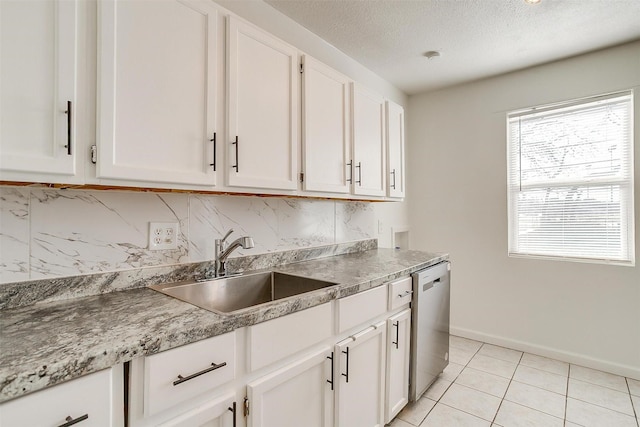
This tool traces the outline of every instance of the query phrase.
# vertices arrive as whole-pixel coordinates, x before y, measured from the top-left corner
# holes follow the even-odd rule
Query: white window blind
[[[508,114],[509,255],[548,257],[634,264],[633,145],[633,100],[631,91],[554,106],[544,107]]]

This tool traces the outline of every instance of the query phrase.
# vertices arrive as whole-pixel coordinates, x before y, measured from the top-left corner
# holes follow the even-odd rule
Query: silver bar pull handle
[[[346,378],[346,383],[348,383],[349,379],[349,346],[348,348],[347,346],[346,351],[342,351],[343,354],[346,354],[346,373],[345,373],[340,374]]]
[[[67,148],[67,153],[68,155],[72,155],[72,101],[67,101],[67,109],[64,114],[67,114],[67,145],[64,146]]]
[[[235,141],[230,144],[236,145],[235,146],[235,150],[236,164],[231,167],[234,168],[235,168],[237,174],[239,171],[239,157],[238,148],[239,144],[238,140],[238,136],[236,136],[235,139]]]
[[[228,364],[225,362],[223,362],[219,364],[212,363],[210,367],[196,373],[190,375],[186,377],[181,376],[183,375],[178,375],[178,379],[172,383],[174,384],[172,385],[176,386],[204,374],[226,366]]]
[[[213,138],[209,141],[213,143],[213,161],[208,165],[213,167],[213,171],[216,171],[216,144],[216,132],[214,132],[213,137]]]
[[[400,294],[396,295],[400,298],[403,298],[408,296],[412,294],[413,292],[413,290],[408,290],[403,293],[405,294]]]
[[[393,323],[393,325],[396,329],[396,336],[395,341],[392,342],[396,347],[397,350],[399,347],[399,321],[397,321]]]
[[[334,352],[331,352],[331,356],[327,356],[327,359],[331,360],[331,380],[327,380],[327,382],[331,385],[331,389],[333,392],[334,388],[334,366],[333,361],[334,357]]]
[[[85,414],[75,419],[68,415],[65,419],[66,423],[62,424],[57,427],[68,427],[76,424],[88,419],[88,414]]]
[[[237,425],[237,419],[236,415],[237,411],[237,406],[235,400],[232,405],[232,407],[228,407],[228,410],[232,412],[233,419],[232,424],[233,427],[236,427]]]

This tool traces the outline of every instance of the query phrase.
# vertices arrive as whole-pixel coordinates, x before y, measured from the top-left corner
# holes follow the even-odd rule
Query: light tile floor
[[[389,426],[393,427],[557,427],[640,427],[640,381],[539,356],[459,337],[452,336],[450,342],[450,364],[418,402],[408,405]]]

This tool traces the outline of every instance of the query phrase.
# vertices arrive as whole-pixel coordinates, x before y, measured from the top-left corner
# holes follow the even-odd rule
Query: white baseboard
[[[636,367],[628,365],[620,364],[575,353],[535,344],[524,341],[516,340],[496,335],[488,334],[473,330],[451,326],[450,329],[451,334],[492,344],[526,352],[546,357],[603,371],[635,379],[640,381],[640,367]]]

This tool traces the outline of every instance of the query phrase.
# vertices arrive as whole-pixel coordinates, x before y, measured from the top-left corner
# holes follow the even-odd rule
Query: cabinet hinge
[[[300,65],[300,73],[302,74],[304,71],[304,65],[302,62]]]
[[[250,412],[250,407],[249,400],[246,396],[244,399],[244,402],[243,413],[246,418],[248,416]]]
[[[91,162],[94,164],[98,163],[97,162],[97,147],[96,145],[92,145],[91,148]]]
[[[300,182],[304,182],[304,174],[302,171],[299,175],[299,180]]]

